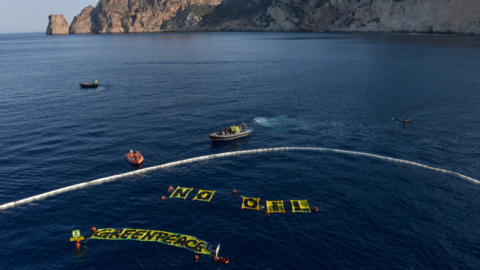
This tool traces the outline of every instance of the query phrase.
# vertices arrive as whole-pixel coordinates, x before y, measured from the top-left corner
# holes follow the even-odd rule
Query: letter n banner
[[[260,198],[255,198],[243,197],[242,208],[242,209],[246,209],[259,210],[259,204]]]
[[[178,186],[175,190],[171,195],[169,198],[173,198],[186,199],[188,195],[193,189],[194,188],[183,188]]]

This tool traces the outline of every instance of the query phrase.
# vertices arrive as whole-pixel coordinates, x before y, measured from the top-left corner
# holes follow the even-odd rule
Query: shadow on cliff
[[[267,8],[272,5],[273,0],[245,0],[241,1],[237,0],[227,0],[214,7],[213,11],[203,16],[203,23],[207,26],[212,26],[229,21],[248,18],[252,17],[258,14],[262,14],[266,13]]]

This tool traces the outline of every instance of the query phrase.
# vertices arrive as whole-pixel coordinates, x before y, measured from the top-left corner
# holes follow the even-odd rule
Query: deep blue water
[[[37,33],[0,35],[0,147],[0,205],[60,188],[134,170],[122,157],[130,149],[140,150],[145,157],[144,168],[188,158],[232,151],[289,146],[331,148],[363,152],[407,160],[479,178],[480,120],[480,37],[447,35],[267,33],[179,33],[140,35],[95,35],[49,36]],[[384,160],[342,154],[306,151],[290,151],[238,156],[192,163],[61,194],[0,212],[0,269],[480,269],[480,185],[450,175]],[[72,230],[79,229],[88,238],[91,225],[100,228],[131,228],[161,230],[195,236],[212,244],[221,243],[220,255],[230,257],[229,266],[218,265],[204,255],[198,263],[192,261],[193,252],[159,243],[89,240],[79,252],[69,240]],[[242,196],[272,200],[307,199],[311,207],[316,206],[321,210],[314,214],[271,214],[269,218],[257,211],[241,209]],[[226,144],[211,144],[207,134],[244,121],[254,130],[250,138]],[[170,185],[217,191],[210,203],[188,200],[159,200]],[[416,122],[403,129],[393,118],[412,117]],[[77,84],[98,79],[99,89],[83,89]],[[231,196],[234,188],[238,190],[238,197]]]

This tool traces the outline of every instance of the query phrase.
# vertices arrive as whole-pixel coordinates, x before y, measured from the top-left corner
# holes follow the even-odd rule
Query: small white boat
[[[232,140],[248,136],[250,135],[252,131],[248,128],[246,123],[243,123],[237,126],[236,125],[230,126],[230,128],[226,127],[225,130],[213,133],[212,132],[208,137],[214,141],[223,141]]]

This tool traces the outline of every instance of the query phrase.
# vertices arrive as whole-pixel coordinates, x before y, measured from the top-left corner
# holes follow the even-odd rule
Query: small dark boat
[[[250,135],[252,131],[248,128],[246,123],[242,123],[241,125],[237,126],[234,125],[229,128],[227,126],[224,130],[217,132],[209,134],[209,138],[213,140],[214,141],[225,141],[232,140],[248,136]]]
[[[82,83],[79,85],[83,88],[97,88],[98,86],[98,80],[94,81],[96,82],[90,83],[86,83],[88,82]]]

